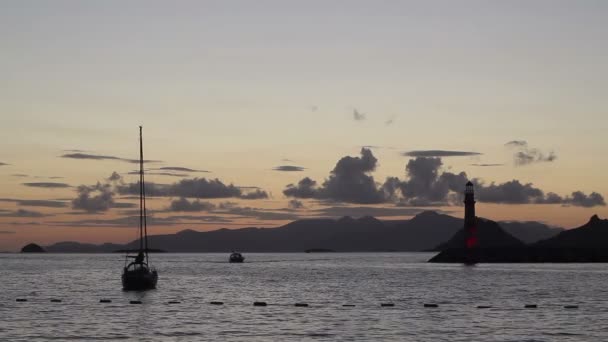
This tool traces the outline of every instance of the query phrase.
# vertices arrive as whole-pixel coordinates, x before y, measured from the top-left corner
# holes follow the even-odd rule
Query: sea
[[[120,278],[125,256],[120,254],[0,254],[0,341],[358,341],[608,341],[608,264],[485,264],[474,266],[426,263],[433,253],[308,253],[269,254],[245,253],[246,261],[241,264],[229,264],[227,254],[151,254],[151,262],[159,272],[158,289],[142,292],[122,292]],[[253,306],[254,302],[265,302],[267,306]],[[103,298],[111,303],[99,303]]]

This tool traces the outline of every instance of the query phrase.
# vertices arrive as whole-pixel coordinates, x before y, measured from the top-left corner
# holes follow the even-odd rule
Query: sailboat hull
[[[128,291],[140,291],[144,290],[155,289],[158,279],[158,275],[156,271],[143,272],[135,271],[129,271],[123,273],[122,278],[123,290]]]

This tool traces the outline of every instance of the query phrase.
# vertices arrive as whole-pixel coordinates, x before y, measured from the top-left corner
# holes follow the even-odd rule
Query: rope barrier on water
[[[295,304],[288,304],[297,307],[302,308],[315,307],[325,307],[328,305],[318,305],[300,302],[296,302]],[[255,301],[252,306],[259,307],[264,307],[272,305],[276,306],[287,305],[285,304],[270,304],[264,301]],[[385,303],[379,303],[379,307],[384,308],[395,308],[397,307],[395,303]],[[422,308],[439,308],[439,304],[431,303],[423,303]],[[21,303],[38,303],[38,301],[31,302],[26,298],[16,298],[14,302]],[[69,302],[65,303],[62,299],[52,298],[48,301],[52,303],[61,304],[61,303],[69,305]],[[522,307],[525,309],[537,309],[539,308],[538,304],[526,304]],[[214,306],[223,306],[225,302],[219,301],[211,301],[207,304]],[[562,309],[579,309],[579,305],[562,305]],[[477,305],[476,309],[491,309],[496,307],[488,305]],[[98,301],[103,304],[114,303],[111,299],[103,298]],[[171,300],[164,303],[171,305],[182,304],[182,301]],[[141,300],[129,300],[128,303],[136,305],[145,303]],[[356,307],[356,304],[349,304],[341,304],[341,307],[348,308]],[[506,307],[502,309],[514,309],[511,307]]]

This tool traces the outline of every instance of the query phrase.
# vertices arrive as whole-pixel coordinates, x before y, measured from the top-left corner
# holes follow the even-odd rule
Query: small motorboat
[[[241,263],[243,262],[245,258],[241,255],[241,253],[236,252],[232,252],[229,258],[229,262],[232,263]]]

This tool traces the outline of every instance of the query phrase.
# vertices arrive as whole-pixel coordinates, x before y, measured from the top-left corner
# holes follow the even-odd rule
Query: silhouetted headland
[[[46,252],[42,247],[34,243],[31,243],[25,246],[21,249],[21,253],[42,253]]]
[[[598,262],[608,262],[608,220],[600,218],[595,214],[586,224],[580,227],[563,231],[553,237],[528,245],[507,245],[499,246],[489,245],[469,250],[465,248],[459,248],[454,244],[445,245],[441,252],[430,260],[430,262],[453,263],[461,263],[473,256],[478,262],[485,263],[540,263],[544,262],[561,263],[571,262],[575,263]]]

